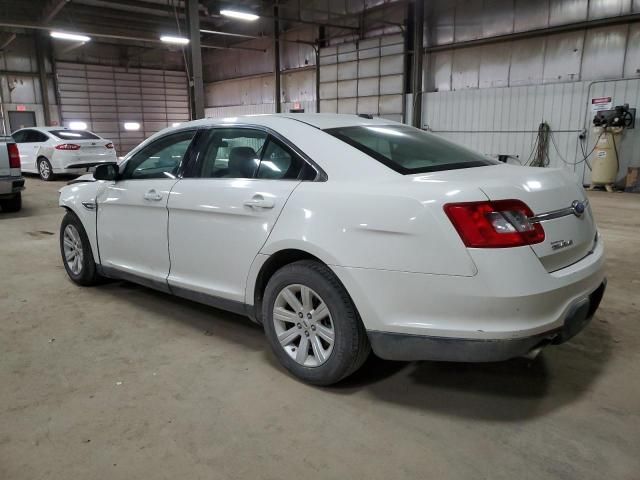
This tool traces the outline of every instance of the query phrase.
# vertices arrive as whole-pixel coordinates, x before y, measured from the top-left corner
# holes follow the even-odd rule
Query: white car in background
[[[100,165],[94,173],[97,182],[73,184],[62,188],[59,203],[67,211],[60,228],[61,255],[69,278],[81,285],[95,284],[101,276],[126,280],[245,315],[262,324],[275,355],[290,372],[311,384],[333,384],[358,369],[372,349],[380,357],[393,360],[498,361],[535,352],[547,344],[564,342],[583,329],[597,309],[605,288],[603,248],[584,190],[571,173],[559,169],[507,166],[420,130],[381,119],[366,119],[355,115],[285,114],[195,121],[161,131],[134,149],[120,165]]]
[[[28,173],[38,173],[41,179],[47,181],[52,180],[55,174],[80,174],[101,163],[107,163],[116,162],[117,158],[113,143],[89,131],[83,130],[73,130],[61,127],[31,127],[15,131],[12,136],[19,149],[22,171]]]

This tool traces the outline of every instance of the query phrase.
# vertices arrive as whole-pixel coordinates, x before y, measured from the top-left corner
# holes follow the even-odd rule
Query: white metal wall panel
[[[625,67],[624,72],[624,77],[632,77],[640,74],[640,23],[636,23],[629,26],[629,36],[627,44],[627,55],[624,63]]]
[[[615,17],[640,12],[640,0],[546,0],[542,1],[526,0],[430,0],[426,3],[428,11],[426,31],[428,36],[427,41],[429,45],[444,45],[454,42],[461,42],[557,26],[584,21]]]
[[[58,83],[60,92],[62,117],[63,124],[67,126],[72,121],[82,121],[87,123],[89,129],[102,136],[111,140],[115,145],[119,155],[125,154],[148,136],[168,126],[189,120],[189,105],[186,78],[184,72],[146,69],[127,69],[119,67],[103,66],[61,62],[57,64]],[[141,126],[140,131],[125,131],[124,122],[139,122]]]
[[[627,26],[623,25],[593,29],[588,31],[585,43],[585,55],[582,70],[582,79],[610,78],[620,78],[623,73],[623,67],[625,56],[625,49],[627,33]]]
[[[404,70],[405,54],[404,40],[402,35],[389,35],[367,39],[356,43],[351,42],[320,49],[320,111],[334,113],[364,113],[402,120],[404,107]]]
[[[211,83],[205,85],[205,100],[207,107],[208,116],[219,117],[259,113],[275,113],[274,82],[274,76],[271,74],[234,79]],[[308,112],[315,112],[315,69],[301,69],[281,73],[281,93],[282,111],[287,111],[298,104]],[[331,84],[335,87],[335,83]]]
[[[576,176],[586,183],[590,182],[590,171],[584,165],[578,134],[586,127],[590,132],[586,151],[592,151],[594,139],[589,130],[593,116],[588,103],[592,97],[611,96],[615,105],[626,103],[640,107],[640,78],[615,81],[578,82],[482,89],[426,93],[423,114],[424,126],[441,135],[489,155],[507,154],[519,156],[521,162],[526,163],[533,149],[539,124],[544,121],[550,125],[555,143],[551,144],[549,150],[551,166],[562,167],[575,172]],[[640,166],[640,129],[627,131],[618,146],[621,160],[620,178],[624,177],[627,166]]]
[[[640,24],[634,23],[595,28],[534,38],[500,42],[487,45],[440,51],[426,56],[424,63],[426,90],[431,91],[440,91],[540,84],[636,77],[640,72]]]

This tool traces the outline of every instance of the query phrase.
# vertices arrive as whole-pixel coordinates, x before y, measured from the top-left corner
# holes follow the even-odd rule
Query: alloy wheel
[[[71,272],[75,275],[80,275],[83,263],[83,250],[82,243],[79,232],[74,225],[69,224],[65,227],[63,237],[63,246],[66,264]]]
[[[335,339],[335,331],[331,315],[325,302],[315,291],[304,285],[298,284],[293,284],[285,287],[280,291],[275,300],[273,312],[273,319],[275,330],[279,343],[288,355],[299,364],[308,367],[318,367],[328,360],[333,350]]]
[[[48,179],[51,173],[50,167],[47,161],[43,160],[39,162],[39,170],[40,176],[44,179]]]

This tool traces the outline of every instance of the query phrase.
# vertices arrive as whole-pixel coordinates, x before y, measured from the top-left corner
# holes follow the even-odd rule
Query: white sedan
[[[423,131],[394,122],[351,115],[287,114],[193,121],[158,133],[133,150],[120,165],[100,165],[93,176],[100,181],[70,185],[61,190],[60,203],[67,211],[60,228],[61,253],[67,273],[77,284],[90,285],[105,277],[127,280],[244,315],[263,325],[274,354],[291,373],[309,383],[325,385],[339,381],[360,367],[372,349],[381,358],[397,360],[497,361],[536,352],[545,345],[564,342],[584,328],[596,310],[604,292],[603,249],[584,190],[571,173],[556,169],[519,167],[502,164]]]
[[[85,172],[90,168],[102,163],[111,163],[117,161],[116,153],[112,142],[100,137],[96,134],[85,130],[73,130],[62,127],[31,127],[15,131],[12,136],[18,147],[20,155],[22,172],[38,173],[42,180],[49,181],[53,179],[55,174],[77,174]]]

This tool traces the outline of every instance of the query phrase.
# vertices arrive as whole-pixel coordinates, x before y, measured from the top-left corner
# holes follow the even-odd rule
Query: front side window
[[[195,130],[187,130],[163,137],[153,142],[145,147],[137,153],[127,162],[123,176],[124,179],[144,179],[167,178],[176,178],[180,166],[192,140],[196,132]]]
[[[210,139],[202,156],[200,177],[205,178],[253,178],[258,168],[262,150],[268,135],[263,131],[244,128],[226,128],[210,130]]]
[[[480,154],[430,133],[411,127],[399,125],[381,125],[379,126],[357,126],[336,128],[324,130],[328,133],[363,152],[399,173],[407,175],[436,171],[494,165],[499,163]]]

